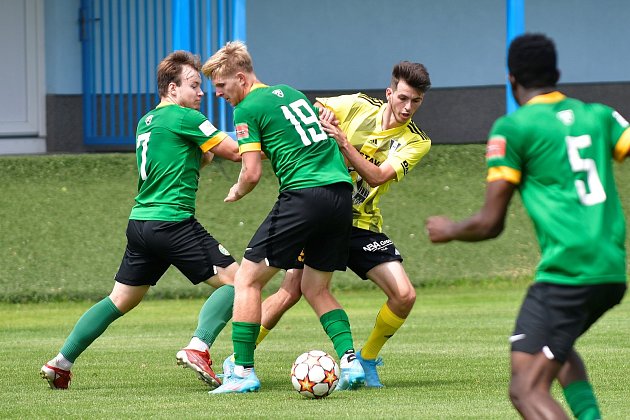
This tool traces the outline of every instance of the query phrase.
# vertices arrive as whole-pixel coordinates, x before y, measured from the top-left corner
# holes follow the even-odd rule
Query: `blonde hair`
[[[203,75],[211,79],[218,77],[222,77],[234,75],[238,72],[253,73],[253,68],[252,59],[245,44],[241,41],[231,41],[221,48],[206,61],[202,68]]]

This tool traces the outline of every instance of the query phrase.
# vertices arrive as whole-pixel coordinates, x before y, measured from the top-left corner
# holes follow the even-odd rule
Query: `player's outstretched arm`
[[[444,216],[433,216],[428,218],[425,225],[430,240],[434,243],[445,243],[454,240],[473,242],[497,237],[503,230],[508,207],[516,186],[504,180],[497,180],[487,184],[485,203],[481,210],[469,218],[460,222],[456,222]]]

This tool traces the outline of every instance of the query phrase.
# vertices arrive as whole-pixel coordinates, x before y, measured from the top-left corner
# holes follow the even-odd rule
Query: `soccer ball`
[[[291,379],[294,389],[307,398],[323,398],[331,394],[337,385],[339,378],[339,367],[334,358],[325,352],[317,350],[312,350],[302,354],[296,359],[291,370]]]

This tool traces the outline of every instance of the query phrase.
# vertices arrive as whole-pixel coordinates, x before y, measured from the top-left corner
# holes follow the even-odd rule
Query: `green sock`
[[[225,285],[220,287],[211,294],[204,304],[200,312],[198,320],[198,325],[194,335],[211,347],[217,336],[223,329],[232,316],[234,297],[234,286],[230,285]]]
[[[232,322],[232,335],[235,357],[235,364],[246,367],[254,367],[254,357],[255,343],[260,330],[260,323],[238,322]]]
[[[565,398],[571,409],[575,417],[580,420],[595,420],[601,418],[597,401],[590,383],[582,380],[573,382],[563,389]]]
[[[111,323],[123,315],[114,304],[108,296],[86,311],[77,322],[60,351],[61,354],[69,361],[74,363],[77,357],[97,338],[106,330]]]
[[[346,313],[343,309],[336,309],[322,315],[320,318],[320,323],[331,340],[339,358],[340,358],[349,350],[354,351],[353,339],[351,333],[349,319]]]

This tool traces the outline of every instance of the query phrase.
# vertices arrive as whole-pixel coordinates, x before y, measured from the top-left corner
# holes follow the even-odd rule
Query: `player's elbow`
[[[502,232],[504,228],[504,223],[501,219],[501,221],[491,221],[488,223],[482,223],[479,229],[480,235],[485,239],[493,239],[499,236]]]
[[[375,188],[383,184],[389,180],[390,178],[383,174],[379,172],[375,174],[371,174],[366,177],[364,177],[364,181],[372,188]]]
[[[260,179],[262,174],[262,170],[253,168],[245,171],[241,174],[242,181],[243,181],[250,184],[256,184],[258,183]]]

